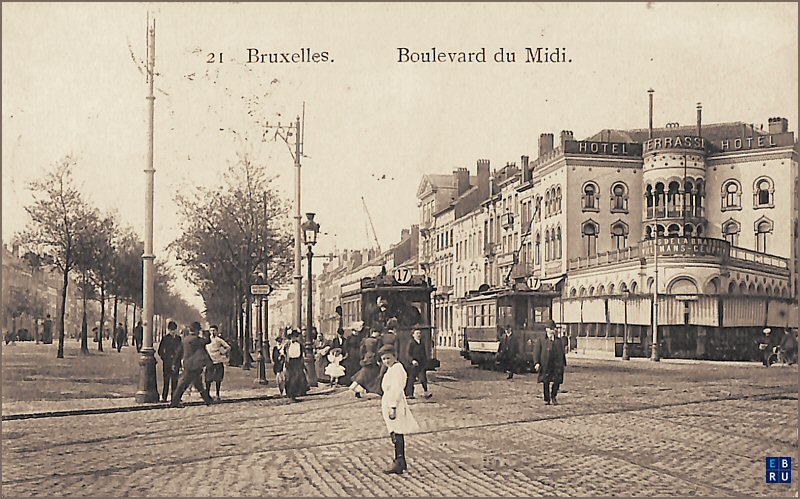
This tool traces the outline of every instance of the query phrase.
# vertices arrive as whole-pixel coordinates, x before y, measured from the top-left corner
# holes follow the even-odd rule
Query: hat
[[[552,319],[547,322],[545,327],[549,329],[556,329],[557,327],[555,322]]]
[[[356,322],[352,322],[349,326],[349,329],[351,329],[355,331],[361,331],[364,327],[364,322],[362,321],[354,321]]]
[[[300,335],[300,331],[296,330],[292,330],[288,335],[289,338],[293,338],[301,336]]]
[[[391,354],[396,356],[396,351],[393,345],[384,345],[379,349],[378,354],[381,356],[385,354]]]
[[[764,330],[763,328],[763,333],[765,334],[769,334],[771,333],[771,329],[769,328],[765,328]]]

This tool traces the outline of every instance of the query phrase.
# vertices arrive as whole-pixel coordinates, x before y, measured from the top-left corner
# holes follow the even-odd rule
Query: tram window
[[[490,326],[494,326],[496,322],[495,317],[495,309],[494,304],[490,303],[488,306],[489,310],[488,315],[488,325]]]
[[[481,305],[481,311],[480,326],[484,326],[488,324],[485,323],[486,311],[486,305]]]
[[[549,307],[534,307],[535,322],[540,323],[545,323],[551,319],[550,315],[550,311]]]

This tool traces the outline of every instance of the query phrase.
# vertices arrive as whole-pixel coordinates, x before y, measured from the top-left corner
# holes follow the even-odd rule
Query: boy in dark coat
[[[555,337],[556,329],[555,323],[551,320],[546,327],[546,337],[538,339],[534,347],[534,358],[535,368],[538,373],[538,382],[543,383],[543,397],[546,405],[550,405],[552,400],[553,405],[558,405],[557,396],[560,385],[563,383],[564,369],[566,365],[566,357],[563,343],[560,339]]]
[[[190,385],[193,385],[201,395],[206,405],[211,405],[212,401],[202,381],[202,375],[204,367],[208,364],[209,360],[205,347],[211,340],[199,336],[200,329],[200,324],[196,321],[191,324],[189,334],[182,338],[183,364],[183,372],[179,378],[176,389],[173,393],[171,404],[172,407],[182,407],[181,400],[183,394]]]

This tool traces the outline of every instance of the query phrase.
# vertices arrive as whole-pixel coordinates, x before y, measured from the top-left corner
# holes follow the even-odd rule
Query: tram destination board
[[[252,295],[269,295],[273,292],[273,287],[269,284],[254,284],[250,286],[250,291]]]

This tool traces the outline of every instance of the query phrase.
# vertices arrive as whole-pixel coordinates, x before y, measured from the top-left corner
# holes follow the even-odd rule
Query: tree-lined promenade
[[[218,186],[195,188],[174,197],[181,217],[181,230],[164,255],[156,255],[154,314],[172,318],[184,325],[201,318],[201,314],[181,297],[173,284],[179,271],[198,291],[205,303],[205,320],[210,323],[219,323],[226,337],[241,346],[250,344],[249,303],[249,286],[258,278],[257,273],[268,273],[271,283],[281,283],[287,279],[293,241],[289,228],[287,203],[279,197],[263,165],[257,165],[245,154],[226,169]],[[26,228],[15,236],[15,243],[21,246],[24,259],[36,268],[56,270],[62,278],[54,329],[58,339],[57,358],[64,358],[65,316],[70,285],[78,285],[82,314],[80,337],[82,354],[89,353],[89,329],[86,304],[95,299],[100,305],[100,318],[95,338],[98,351],[104,351],[105,326],[111,319],[112,337],[121,312],[119,303],[134,303],[134,324],[136,308],[141,310],[143,294],[143,242],[137,231],[123,223],[118,212],[98,210],[75,182],[75,172],[81,167],[77,161],[68,156],[54,163],[46,174],[27,185],[34,201],[25,207],[29,218]],[[13,288],[4,311],[14,318],[24,313],[41,320],[27,290]],[[173,255],[179,266],[171,267],[165,263]]]

